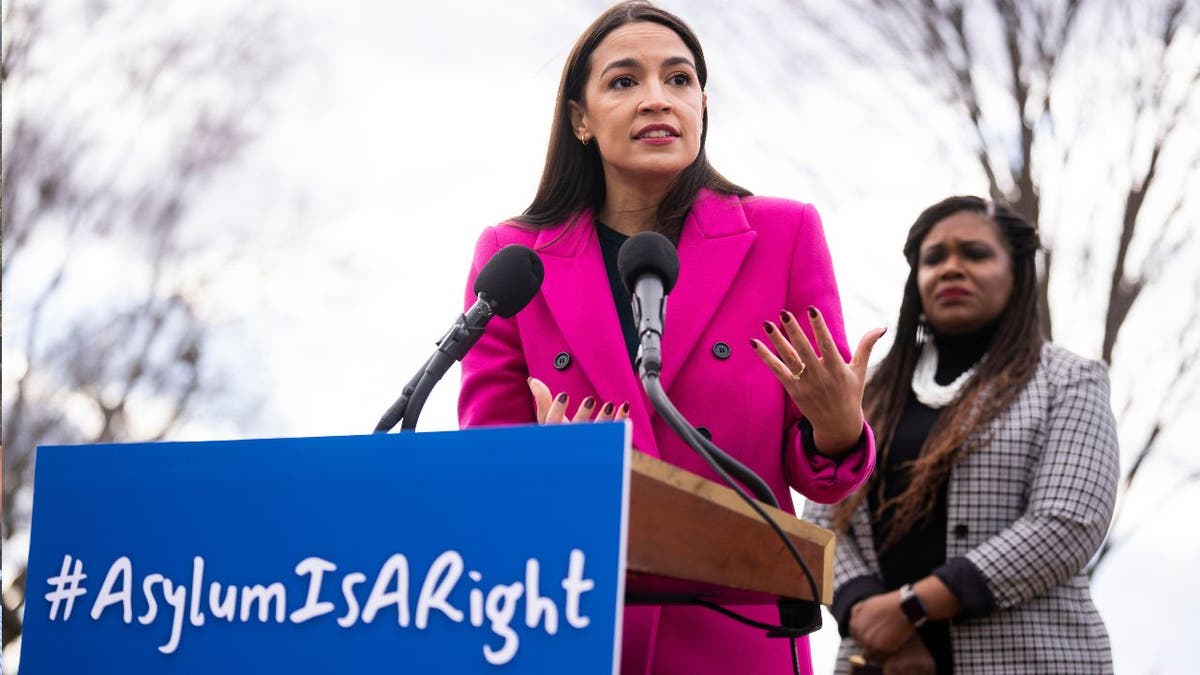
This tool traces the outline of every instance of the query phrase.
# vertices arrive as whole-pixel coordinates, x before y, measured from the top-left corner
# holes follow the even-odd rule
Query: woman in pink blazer
[[[835,278],[819,217],[811,206],[787,200],[755,197],[718,175],[704,154],[706,65],[696,36],[680,19],[644,2],[626,2],[607,10],[581,37],[564,67],[543,176],[535,199],[523,215],[486,230],[478,241],[467,289],[493,253],[514,242],[537,250],[545,266],[545,282],[530,304],[511,319],[495,318],[463,362],[459,414],[462,426],[629,418],[634,448],[716,481],[710,469],[653,411],[631,363],[636,344],[628,296],[615,277],[615,253],[624,239],[640,231],[660,231],[676,244],[680,260],[679,280],[668,298],[664,327],[662,383],[681,413],[716,444],[758,473],[772,489],[783,509],[794,512],[789,485],[811,500],[830,504],[850,494],[869,476],[874,464],[874,441],[861,412],[867,358],[882,329],[865,335],[852,359],[846,342]],[[622,673],[792,673],[788,644],[701,607],[627,607],[622,641]],[[767,624],[779,621],[773,605],[732,609]],[[799,641],[802,672],[811,672],[807,641]]]

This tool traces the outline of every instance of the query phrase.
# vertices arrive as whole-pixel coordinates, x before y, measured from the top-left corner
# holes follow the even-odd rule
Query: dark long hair
[[[937,498],[938,486],[948,479],[952,466],[976,445],[987,441],[986,435],[977,434],[1009,406],[1036,372],[1044,337],[1039,320],[1035,255],[1041,246],[1037,230],[1009,208],[970,196],[956,196],[944,200],[923,211],[909,230],[903,252],[910,267],[899,314],[894,342],[865,387],[864,409],[875,433],[880,467],[885,464],[910,391],[913,373],[921,347],[917,334],[922,307],[917,284],[919,247],[934,225],[956,213],[965,211],[979,213],[997,225],[1011,258],[1014,283],[1009,301],[998,317],[988,352],[954,404],[944,409],[927,437],[919,458],[908,465],[910,481],[904,493],[884,502],[881,469],[855,494],[835,507],[834,529],[844,532],[854,511],[873,489],[878,490],[879,504],[875,518],[894,508],[881,549],[892,545],[929,514]]]
[[[558,91],[544,168],[537,192],[530,206],[513,221],[537,228],[557,224],[585,209],[599,209],[606,199],[603,166],[597,144],[582,145],[575,136],[571,125],[569,101],[583,101],[584,89],[591,70],[591,56],[602,40],[615,29],[630,23],[646,21],[662,25],[676,32],[693,55],[701,89],[707,84],[707,69],[701,45],[693,32],[680,18],[645,1],[635,0],[616,4],[599,16],[576,42],[564,67]],[[677,242],[685,218],[699,190],[706,187],[719,193],[749,196],[749,192],[724,178],[707,161],[705,145],[709,118],[704,110],[699,155],[675,180],[657,210],[657,230]]]

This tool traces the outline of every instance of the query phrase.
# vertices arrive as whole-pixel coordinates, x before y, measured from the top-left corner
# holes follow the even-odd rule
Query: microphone
[[[678,277],[679,265],[678,256],[674,246],[665,236],[656,232],[642,232],[633,236],[622,245],[618,253],[618,273],[622,282],[631,295],[636,328],[639,339],[639,351],[636,359],[641,377],[658,376],[662,367],[661,344],[666,297],[673,289]]]
[[[655,409],[682,439],[711,464],[717,464],[753,491],[758,499],[773,506],[779,506],[774,494],[762,479],[748,467],[722,450],[697,431],[673,405],[662,386],[660,376],[662,363],[661,342],[667,296],[677,281],[679,270],[679,259],[674,245],[664,236],[656,232],[641,232],[628,239],[618,251],[618,271],[623,283],[632,296],[632,307],[640,344],[637,359],[637,364],[644,387]]]
[[[403,419],[402,430],[414,429],[421,410],[431,390],[455,361],[460,361],[483,334],[492,316],[512,317],[529,303],[539,290],[544,276],[544,267],[536,253],[528,247],[515,244],[500,249],[485,265],[472,286],[478,300],[460,316],[437,344],[437,349],[406,385],[401,395],[384,414],[375,427],[375,433],[386,433]]]
[[[618,252],[618,272],[623,284],[630,293],[634,318],[640,342],[637,364],[644,388],[655,410],[682,439],[775,531],[799,565],[812,590],[813,601],[779,598],[780,626],[760,625],[769,629],[767,636],[794,638],[820,629],[822,623],[816,581],[796,547],[779,526],[735,481],[745,485],[759,501],[778,508],[778,501],[768,485],[752,470],[714,444],[687,421],[670,400],[660,380],[662,363],[661,344],[667,296],[674,287],[679,274],[679,259],[674,245],[663,235],[653,232],[643,232],[630,237]],[[697,604],[728,614],[727,610],[698,599]]]

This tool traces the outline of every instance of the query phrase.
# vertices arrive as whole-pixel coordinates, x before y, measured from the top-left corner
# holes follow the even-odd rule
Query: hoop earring
[[[588,146],[591,139],[589,136],[585,136],[581,138],[580,137],[580,141],[583,146],[586,147]]]

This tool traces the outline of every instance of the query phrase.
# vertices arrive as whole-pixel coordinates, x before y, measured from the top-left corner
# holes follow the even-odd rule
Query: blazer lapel
[[[657,449],[649,423],[649,405],[640,382],[629,363],[624,338],[616,312],[593,219],[589,212],[563,225],[541,231],[534,245],[545,267],[545,279],[541,289],[554,320],[594,390],[587,393],[620,405],[627,391],[641,394],[630,397],[631,417],[647,422],[633,425],[633,446],[639,450],[657,456]]]
[[[668,296],[663,339],[663,385],[668,389],[733,284],[756,235],[749,226],[738,198],[718,196],[702,189],[685,223],[679,244],[680,270],[676,286]]]

